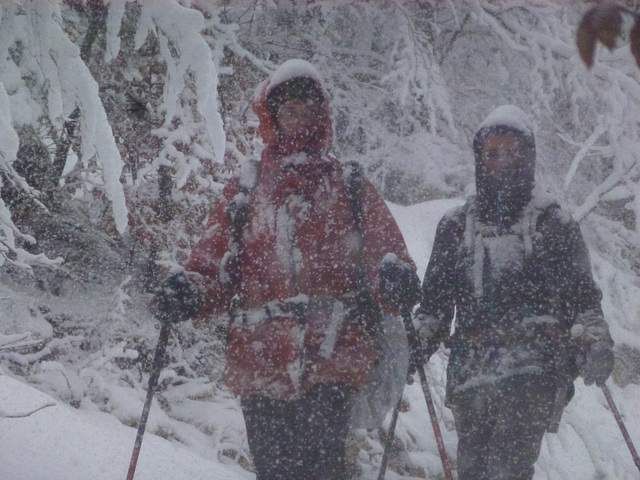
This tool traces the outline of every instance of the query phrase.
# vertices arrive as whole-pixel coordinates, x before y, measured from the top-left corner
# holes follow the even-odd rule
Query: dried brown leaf
[[[617,40],[620,36],[623,22],[622,15],[618,6],[611,5],[597,7],[593,10],[594,12],[593,24],[599,40],[610,50],[615,48]]]
[[[595,9],[592,9],[584,15],[578,27],[576,37],[577,48],[582,59],[588,68],[593,65],[595,51],[597,40],[597,34],[593,25],[593,13]]]
[[[586,12],[581,21],[577,31],[576,42],[581,58],[588,67],[592,66],[594,59],[595,49],[598,41],[611,50],[615,48],[617,40],[621,34],[623,21],[621,12],[619,7],[615,5],[601,5],[593,8]]]
[[[634,25],[629,34],[630,38],[630,46],[631,52],[635,59],[640,69],[640,17],[635,19],[636,20]]]

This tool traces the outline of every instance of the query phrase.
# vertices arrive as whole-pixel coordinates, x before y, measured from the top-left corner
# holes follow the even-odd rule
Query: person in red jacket
[[[229,389],[240,397],[249,445],[259,480],[284,479],[345,479],[345,443],[353,394],[362,388],[377,360],[376,336],[380,331],[382,314],[399,313],[413,307],[419,296],[419,281],[402,236],[382,197],[353,165],[343,165],[330,153],[332,138],[329,97],[314,67],[306,61],[296,59],[285,62],[257,88],[252,106],[260,121],[259,132],[264,144],[260,161],[246,165],[226,184],[220,199],[213,206],[202,238],[192,250],[183,274],[171,277],[157,303],[164,319],[184,318],[197,311],[196,322],[228,311],[231,317],[224,380]]]

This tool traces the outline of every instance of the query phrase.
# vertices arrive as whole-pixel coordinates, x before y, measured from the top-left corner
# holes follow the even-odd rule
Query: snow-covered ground
[[[136,430],[122,425],[117,419],[106,413],[74,409],[23,383],[7,376],[0,376],[0,477],[9,480],[73,480],[77,479],[122,480],[126,478]],[[177,479],[228,480],[250,478],[253,476],[239,469],[222,465],[217,461],[200,457],[183,445],[150,434],[145,436],[135,476],[136,480],[168,478]]]
[[[70,480],[91,478],[95,480],[125,479],[136,433],[135,428],[121,424],[123,416],[137,415],[145,392],[121,389],[118,412],[106,413],[95,406],[95,402],[79,401],[76,408],[33,387],[35,376],[31,376],[30,385],[6,369],[0,377],[0,478],[10,480]],[[595,387],[585,387],[580,379],[576,383],[576,395],[564,413],[559,433],[546,435],[536,469],[535,480],[560,480],[580,478],[586,480],[632,480],[640,477],[612,414],[601,391]],[[253,474],[218,453],[223,448],[241,450],[246,447],[240,412],[225,402],[183,401],[179,409],[174,408],[173,415],[194,424],[206,417],[208,422],[220,427],[222,434],[205,436],[201,431],[193,429],[193,442],[183,442],[189,431],[164,432],[169,441],[154,434],[167,416],[155,401],[150,418],[151,431],[145,434],[136,475],[139,480],[164,478],[198,480],[238,479],[253,478]],[[396,434],[403,446],[402,461],[414,472],[424,471],[428,478],[442,478],[442,468],[420,385],[416,382],[404,391],[409,408],[400,414]],[[410,252],[417,264],[420,276],[424,274],[437,222],[445,211],[460,203],[456,200],[441,200],[408,207],[389,205],[405,236]],[[455,466],[456,437],[451,412],[443,406],[446,353],[441,351],[428,363],[427,370],[447,450]],[[48,324],[36,314],[27,315],[20,304],[29,305],[28,299],[14,299],[15,309],[1,306],[0,339],[16,341],[20,332],[30,331],[37,337],[50,335]],[[640,385],[629,384],[622,388],[609,380],[608,384],[632,438],[640,443],[640,418],[636,413],[640,402]],[[368,443],[371,448],[358,454],[363,479],[376,478],[382,450],[375,438]],[[389,480],[418,478],[416,473],[397,475],[391,462],[387,476]],[[216,438],[215,448],[199,442],[212,436]],[[55,361],[40,375],[57,371]],[[89,299],[85,308],[92,308]],[[49,392],[53,382],[47,382]]]

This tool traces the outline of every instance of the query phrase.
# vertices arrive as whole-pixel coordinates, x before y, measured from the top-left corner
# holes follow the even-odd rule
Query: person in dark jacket
[[[183,318],[194,312],[198,322],[229,311],[231,315],[224,380],[229,389],[240,397],[248,440],[259,480],[336,480],[345,478],[345,444],[353,395],[363,387],[378,358],[376,339],[383,314],[408,311],[419,299],[419,280],[401,234],[382,197],[356,169],[342,164],[329,153],[333,140],[328,95],[314,67],[306,61],[296,59],[285,62],[257,88],[253,102],[264,147],[260,161],[247,166],[226,184],[221,197],[212,208],[204,234],[193,249],[185,267],[186,273],[171,278],[157,302],[165,318]],[[199,297],[203,302],[182,301]]]
[[[452,409],[458,436],[458,474],[460,480],[531,479],[545,430],[556,431],[561,413],[573,394],[573,381],[581,373],[586,384],[602,384],[613,369],[613,343],[601,309],[601,293],[593,281],[588,251],[577,223],[553,201],[533,190],[536,154],[533,130],[524,112],[515,106],[505,105],[494,110],[479,127],[473,141],[476,175],[476,193],[462,206],[447,213],[439,223],[431,256],[423,283],[423,298],[416,314],[426,358],[436,351],[442,341],[450,350],[447,377],[446,404]]]

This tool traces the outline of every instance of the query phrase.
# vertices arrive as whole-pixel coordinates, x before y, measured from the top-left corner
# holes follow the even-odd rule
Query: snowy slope
[[[108,480],[125,478],[136,432],[134,428],[124,426],[117,417],[124,410],[139,414],[143,393],[119,387],[123,393],[117,400],[122,404],[110,414],[99,411],[94,402],[84,401],[75,409],[9,375],[0,375],[0,478],[10,480],[70,480],[81,479]],[[536,470],[535,480],[565,480],[579,478],[586,480],[632,480],[640,477],[602,393],[595,387],[586,387],[578,379],[576,395],[563,416],[559,433],[546,435]],[[213,447],[201,441],[206,437],[184,427],[177,437],[193,436],[189,446],[146,432],[136,475],[137,480],[164,478],[206,480],[255,478],[235,463],[222,464]],[[404,447],[399,459],[405,473],[398,475],[396,465],[390,463],[387,479],[414,479],[424,472],[427,478],[442,478],[442,468],[420,386],[415,383],[405,389],[405,398],[409,403],[409,409],[400,415],[395,435]],[[444,212],[459,204],[460,200],[439,200],[408,207],[389,205],[401,229],[422,277],[426,268],[437,223]],[[222,430],[235,430],[222,441],[239,450],[243,449],[244,433],[237,413],[208,401],[182,401],[171,406],[187,424],[196,425],[204,419]],[[451,412],[443,406],[445,378],[446,352],[440,351],[428,362],[427,371],[447,450],[455,467],[456,436]],[[632,438],[640,443],[640,419],[637,414],[637,406],[640,402],[640,385],[630,384],[621,389],[610,380],[608,384]],[[8,309],[4,301],[0,317],[0,335],[19,335],[21,321],[25,330],[38,331],[44,336],[50,334],[44,321],[29,320],[19,308]],[[381,445],[374,440],[372,450],[358,455],[363,479],[376,478],[382,451]],[[154,402],[149,423],[167,427],[176,426],[166,419],[166,413]],[[87,299],[87,309],[91,310],[92,299]],[[163,396],[171,402],[170,391]]]
[[[15,379],[2,375],[0,381],[0,478],[8,480],[71,480],[75,479],[122,480],[126,478],[136,430],[125,426],[108,414],[74,409]],[[181,445],[170,442],[154,435],[145,435],[135,476],[136,480],[167,478],[178,479],[226,480],[251,478],[250,474],[199,457]]]

